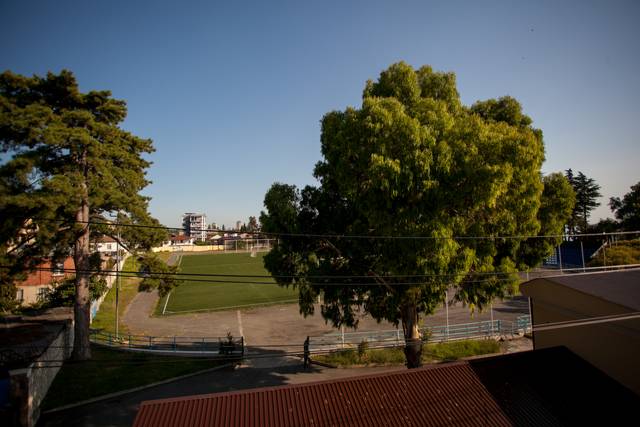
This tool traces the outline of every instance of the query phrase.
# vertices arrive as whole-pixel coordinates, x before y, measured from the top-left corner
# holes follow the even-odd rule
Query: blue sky
[[[156,147],[148,177],[154,182],[144,192],[153,198],[150,211],[166,225],[178,225],[183,211],[206,212],[209,222],[230,225],[260,212],[264,193],[275,180],[301,186],[313,183],[312,168],[320,158],[320,118],[328,111],[359,105],[365,81],[374,78],[391,63],[403,60],[417,67],[427,63],[438,70],[455,72],[463,103],[506,95],[515,96],[545,135],[546,157],[544,173],[572,168],[596,179],[602,187],[603,205],[593,213],[594,220],[611,215],[606,205],[609,196],[621,196],[640,179],[640,143],[637,126],[640,119],[640,1],[534,1],[433,2],[373,1],[274,2],[55,1],[4,0],[0,5],[0,68],[28,75],[72,69],[84,90],[110,89],[115,97],[127,100],[130,115],[122,127],[142,137],[153,138]]]

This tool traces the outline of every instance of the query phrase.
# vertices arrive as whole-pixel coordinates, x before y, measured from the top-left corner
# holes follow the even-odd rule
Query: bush
[[[366,358],[366,355],[369,348],[369,345],[366,339],[363,339],[358,345],[358,357],[361,359]]]
[[[428,345],[425,352],[425,356],[429,357],[436,360],[447,361],[453,361],[461,358],[485,354],[496,353],[500,351],[500,345],[497,341],[491,340],[464,340],[442,343]]]
[[[640,240],[629,240],[627,241],[619,241],[600,250],[595,258],[592,259],[588,264],[589,267],[605,266],[605,258],[606,260],[606,265],[615,265],[640,264]]]

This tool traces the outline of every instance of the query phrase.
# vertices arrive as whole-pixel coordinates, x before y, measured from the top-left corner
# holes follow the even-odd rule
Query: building
[[[189,213],[185,213],[183,216],[183,228],[186,235],[198,241],[204,242],[207,236],[206,233],[207,226],[205,214]]]
[[[561,345],[565,346],[585,360],[640,395],[640,319],[637,314],[640,309],[640,269],[566,275],[559,277],[535,279],[520,285],[521,292],[530,298],[532,316],[534,349],[543,349]],[[572,326],[550,324],[571,321]],[[615,320],[606,319],[613,315]]]
[[[189,246],[195,244],[195,239],[186,235],[179,234],[181,235],[173,235],[167,240],[163,242],[162,248],[166,248],[178,246]]]
[[[640,398],[565,348],[560,347],[536,351],[531,351],[371,375],[363,375],[343,379],[142,402],[133,427],[198,426],[424,426],[601,425],[624,425],[637,416]]]
[[[75,264],[72,257],[67,257],[63,262],[53,262],[49,260],[42,262],[33,272],[29,273],[27,277],[24,281],[16,283],[17,291],[16,299],[23,305],[29,305],[41,301],[54,286],[59,283],[67,277],[74,277]]]
[[[117,241],[113,238],[109,236],[104,235],[97,239],[94,244],[94,250],[100,253],[101,255],[113,257],[117,254],[118,249],[125,249],[119,245]]]

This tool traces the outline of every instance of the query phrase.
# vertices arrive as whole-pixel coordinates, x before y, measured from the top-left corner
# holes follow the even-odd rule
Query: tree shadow
[[[278,386],[315,380],[313,376],[327,369],[312,365],[305,369],[302,358],[303,347],[301,342],[300,346],[292,347],[248,346],[245,350],[245,357],[239,366],[229,366],[177,380],[101,401],[52,413],[46,413],[41,416],[38,426],[99,426],[132,425],[141,403],[148,400],[165,399],[274,386]]]

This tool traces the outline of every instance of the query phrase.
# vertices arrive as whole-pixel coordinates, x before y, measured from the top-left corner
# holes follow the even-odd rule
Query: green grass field
[[[208,311],[241,308],[260,305],[297,301],[297,292],[291,289],[279,287],[272,278],[252,278],[198,277],[197,280],[233,280],[233,283],[211,283],[186,280],[167,297],[160,299],[155,314],[160,315],[174,314],[199,311]],[[269,275],[263,265],[262,254],[258,253],[256,257],[251,257],[249,253],[233,253],[231,254],[182,255],[180,266],[180,273],[214,274],[254,275]],[[253,284],[245,282],[269,282],[269,284]]]

